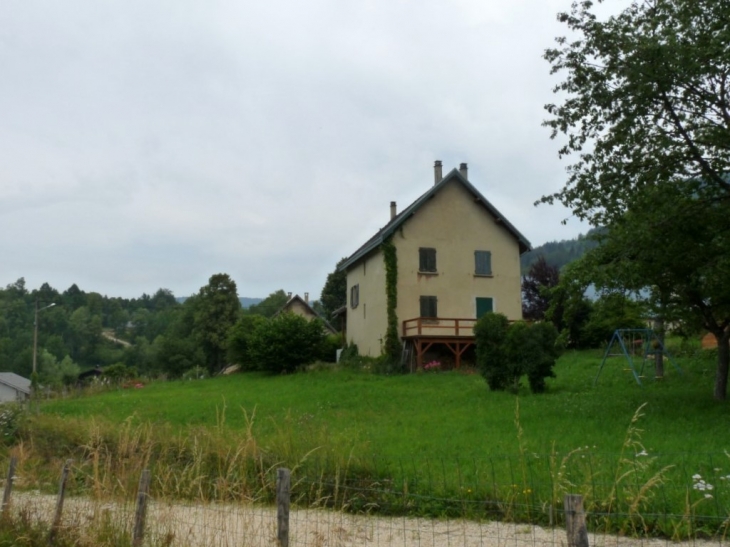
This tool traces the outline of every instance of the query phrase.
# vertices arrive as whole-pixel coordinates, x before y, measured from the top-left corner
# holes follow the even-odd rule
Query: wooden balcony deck
[[[455,367],[460,369],[462,353],[475,343],[473,329],[477,319],[473,318],[427,318],[419,317],[402,321],[402,338],[405,345],[412,344],[416,358],[416,366],[420,369],[423,365],[423,358],[425,354],[433,345],[438,344],[445,346],[453,353],[455,360]]]

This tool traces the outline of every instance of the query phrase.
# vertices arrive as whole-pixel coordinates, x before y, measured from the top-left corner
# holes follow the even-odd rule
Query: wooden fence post
[[[9,504],[11,495],[12,487],[13,482],[15,473],[15,469],[17,462],[17,457],[13,456],[10,460],[8,472],[2,501],[2,507],[0,510],[2,513],[2,515],[5,515]]]
[[[133,532],[133,546],[137,547],[141,546],[143,541],[148,497],[150,482],[150,471],[146,468],[142,473],[139,483],[136,506],[134,527]]]
[[[66,485],[71,465],[73,461],[72,459],[67,459],[64,465],[61,476],[59,488],[59,493],[56,508],[56,510],[48,541],[49,545],[53,545],[57,532],[60,527],[64,501]]]
[[[283,468],[278,468],[277,473],[277,537],[280,547],[288,547],[289,543],[289,523],[290,501],[290,481],[291,473],[289,469]]]
[[[588,535],[587,532],[585,514],[583,506],[583,497],[575,494],[567,494],[564,499],[564,504],[568,547],[589,547]]]

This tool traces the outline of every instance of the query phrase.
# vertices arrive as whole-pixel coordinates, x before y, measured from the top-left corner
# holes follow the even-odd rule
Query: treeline
[[[555,267],[559,270],[569,263],[574,261],[581,257],[589,250],[596,247],[599,244],[592,237],[601,233],[602,228],[595,228],[588,231],[585,235],[580,234],[577,238],[566,240],[548,242],[528,252],[521,255],[521,272],[523,276],[527,274],[533,264],[535,264],[540,256],[543,256],[546,262],[551,266]]]
[[[235,282],[226,274],[216,274],[195,294],[180,303],[170,290],[162,288],[153,294],[130,299],[104,296],[94,292],[84,292],[75,284],[61,292],[45,283],[39,289],[29,290],[22,278],[0,290],[0,370],[14,372],[30,379],[33,368],[34,318],[37,314],[37,371],[41,382],[47,385],[74,381],[80,371],[117,364],[144,375],[164,375],[178,377],[193,369],[208,374],[217,373],[229,363],[239,361],[247,350],[247,340],[257,322],[245,319],[252,317],[264,319],[274,316],[288,300],[288,295],[281,289],[260,302],[245,309],[241,306]]]

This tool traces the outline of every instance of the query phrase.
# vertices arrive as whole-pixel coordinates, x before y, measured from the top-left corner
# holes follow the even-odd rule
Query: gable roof
[[[29,395],[30,394],[31,382],[30,380],[11,372],[0,372],[0,383],[4,384],[16,390]]]
[[[339,265],[338,270],[345,270],[373,250],[377,248],[425,203],[441,189],[452,180],[461,183],[487,211],[495,220],[503,225],[518,241],[521,254],[532,250],[530,242],[490,203],[455,167],[438,183],[433,186],[395,217],[349,257]]]
[[[290,298],[274,315],[275,317],[282,313],[286,312],[287,310],[294,301],[297,301],[309,311],[315,317],[322,321],[326,329],[328,329],[332,334],[336,334],[337,330],[323,317],[319,314],[303,299],[297,294]]]

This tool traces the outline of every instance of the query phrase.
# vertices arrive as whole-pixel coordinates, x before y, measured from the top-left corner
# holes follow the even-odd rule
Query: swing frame
[[[679,374],[683,376],[683,372],[666,348],[661,340],[653,330],[649,328],[642,329],[616,329],[607,347],[597,374],[593,384],[595,386],[602,371],[608,357],[615,356],[624,356],[628,362],[632,373],[638,385],[643,387],[641,380],[645,366],[649,356],[659,353],[667,356],[670,363]],[[631,350],[634,350],[638,341],[641,341],[642,349],[642,359],[640,371],[637,373],[631,353],[627,347],[626,341],[630,341]],[[617,342],[621,350],[621,353],[611,353],[612,349]]]

